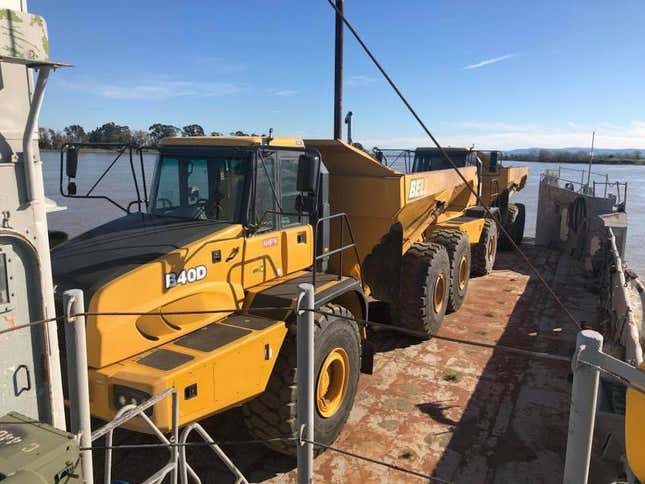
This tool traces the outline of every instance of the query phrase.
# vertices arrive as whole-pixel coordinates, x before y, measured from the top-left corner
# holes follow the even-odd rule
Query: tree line
[[[128,143],[140,146],[155,145],[163,138],[177,136],[202,136],[206,134],[204,128],[198,124],[190,124],[180,128],[171,124],[155,123],[146,130],[132,130],[128,125],[119,125],[113,122],[108,122],[90,131],[86,131],[82,126],[75,124],[65,127],[62,131],[41,127],[39,131],[39,145],[41,149],[59,149],[66,143]],[[249,136],[246,132],[238,130],[228,133],[232,136]],[[211,132],[210,136],[223,136],[221,132]],[[259,136],[251,132],[251,136]]]
[[[538,149],[521,154],[508,152],[502,154],[502,159],[541,162],[566,163],[589,163],[590,156],[590,152],[584,151]],[[628,153],[612,154],[594,154],[594,163],[611,164],[645,164],[645,159],[641,157],[641,153],[638,149]]]

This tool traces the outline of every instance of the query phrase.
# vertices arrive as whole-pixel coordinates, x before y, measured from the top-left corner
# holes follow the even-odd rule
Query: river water
[[[123,212],[106,200],[71,199],[62,197],[59,192],[60,157],[58,153],[46,152],[41,155],[44,161],[43,169],[46,195],[62,205],[67,206],[67,210],[49,214],[49,229],[66,231],[73,236],[120,216]],[[615,165],[594,165],[593,172],[609,175],[610,181],[628,181],[627,208],[629,223],[626,259],[627,265],[639,273],[645,275],[645,251],[638,246],[645,241],[645,188],[645,166]],[[540,174],[547,169],[580,169],[584,166],[577,164],[564,164],[503,161],[507,166],[524,165],[529,166],[529,179],[525,188],[511,199],[526,205],[526,237],[534,237]],[[137,198],[128,158],[123,156],[97,186],[91,195],[105,195],[124,206]],[[113,159],[114,155],[103,153],[87,153],[80,156],[77,180],[78,194],[86,193]],[[144,164],[149,189],[155,159],[155,155],[145,155]],[[579,180],[581,175],[563,170],[562,175],[570,173],[572,179]],[[141,186],[139,161],[135,158],[135,166]]]

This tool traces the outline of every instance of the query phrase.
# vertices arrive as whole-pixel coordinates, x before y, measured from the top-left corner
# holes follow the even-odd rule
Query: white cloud
[[[366,86],[375,82],[376,80],[375,78],[363,75],[354,75],[349,77],[347,81],[347,85],[351,87],[362,87]]]
[[[498,57],[484,60],[480,62],[473,64],[467,65],[462,68],[466,70],[477,69],[489,65],[494,64],[514,57],[518,54],[509,54]]]
[[[273,94],[273,95],[281,97],[290,97],[294,96],[298,94],[298,90],[288,89],[277,89],[269,91]]]
[[[539,147],[548,148],[584,147],[590,146],[592,128],[580,127],[573,129],[551,128],[542,126],[526,125],[513,126],[495,122],[485,123],[491,129],[483,130],[484,122],[480,127],[474,122],[461,122],[462,126],[470,125],[472,129],[461,129],[461,134],[455,134],[439,131],[434,133],[441,144],[447,146],[469,146],[473,143],[477,149],[509,149]],[[596,130],[595,146],[599,149],[645,149],[645,121],[635,120],[623,126],[617,126]],[[383,148],[410,148],[433,145],[431,141],[427,136],[410,137],[394,137],[359,140],[366,146],[377,146]],[[605,125],[610,123],[600,123]]]
[[[158,80],[128,83],[104,83],[92,81],[69,81],[60,79],[58,82],[71,89],[86,91],[105,98],[123,100],[162,100],[177,97],[216,97],[236,94],[245,89],[244,85],[233,83]]]

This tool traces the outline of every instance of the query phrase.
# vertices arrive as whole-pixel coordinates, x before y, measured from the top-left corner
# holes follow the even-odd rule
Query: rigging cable
[[[332,0],[327,0],[328,3],[335,12],[339,16],[375,66],[380,72],[412,115],[432,141],[439,151],[444,160],[449,163],[469,190],[476,198],[478,204],[483,207],[489,217],[494,219],[493,214],[489,207],[482,203],[480,196],[477,192],[470,184],[431,132],[393,80],[388,74],[352,25],[347,19],[342,11],[336,6]],[[506,235],[515,251],[520,255],[526,264],[537,277],[567,316],[580,331],[582,329],[581,325],[560,299],[555,292],[528,258],[511,237],[508,231],[500,224],[501,231]]]

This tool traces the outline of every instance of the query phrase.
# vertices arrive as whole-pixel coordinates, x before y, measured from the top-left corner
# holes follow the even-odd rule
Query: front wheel
[[[315,441],[329,446],[336,440],[352,409],[358,384],[361,352],[361,341],[355,322],[345,318],[354,318],[346,308],[333,304],[328,304],[321,307],[321,311],[334,315],[315,314],[314,364],[315,434]],[[289,333],[286,338],[265,392],[243,406],[244,421],[251,434],[256,438],[262,440],[297,437],[297,351],[295,334]],[[268,447],[287,455],[296,456],[296,444],[294,440],[288,441],[273,440],[266,443]],[[317,447],[316,452],[322,451]]]

